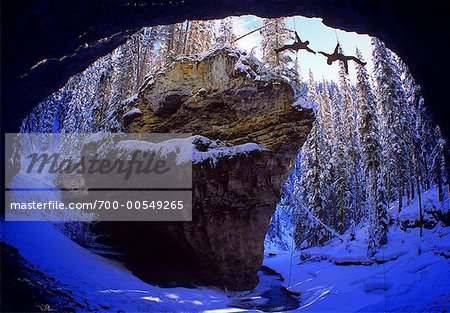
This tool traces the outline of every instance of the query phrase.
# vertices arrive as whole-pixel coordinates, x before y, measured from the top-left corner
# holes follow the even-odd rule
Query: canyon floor
[[[32,264],[34,268],[53,278],[63,290],[69,290],[73,298],[75,311],[144,312],[250,312],[267,311],[330,312],[374,312],[399,311],[404,312],[421,311],[444,312],[450,310],[450,227],[437,226],[432,229],[424,229],[423,236],[419,237],[418,228],[403,230],[394,225],[390,228],[388,242],[374,257],[368,259],[364,242],[356,240],[343,242],[332,240],[322,247],[315,247],[292,253],[287,251],[266,251],[259,285],[251,292],[229,292],[212,287],[178,288],[163,288],[148,284],[136,277],[121,263],[96,254],[80,246],[58,231],[51,222],[1,222],[2,241],[18,249],[21,256]],[[415,214],[414,203],[404,209],[405,214]],[[434,191],[422,194],[425,201],[434,199]]]

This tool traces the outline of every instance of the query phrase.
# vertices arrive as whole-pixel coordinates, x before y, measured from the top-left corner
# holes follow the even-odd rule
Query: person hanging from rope
[[[327,57],[327,64],[330,65],[335,61],[339,60],[340,61],[344,63],[345,69],[346,74],[348,74],[348,61],[352,60],[359,64],[363,66],[364,66],[368,63],[362,61],[356,57],[354,56],[347,56],[339,52],[339,42],[338,42],[332,54],[329,54],[322,51],[318,52],[326,57]]]
[[[295,32],[295,36],[296,38],[294,43],[285,45],[279,48],[276,48],[274,49],[276,53],[279,53],[286,50],[292,50],[297,51],[302,49],[306,50],[311,53],[316,54],[316,52],[312,50],[312,49],[308,47],[309,43],[309,41],[302,42],[297,32]]]

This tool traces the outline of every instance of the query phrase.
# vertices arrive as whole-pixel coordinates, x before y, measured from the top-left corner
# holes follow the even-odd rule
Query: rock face
[[[202,57],[180,57],[163,71],[148,79],[140,90],[136,102],[130,106],[139,109],[142,114],[129,115],[123,124],[127,132],[184,132],[203,136],[215,141],[224,141],[232,145],[255,143],[262,148],[235,154],[231,156],[223,155],[215,159],[202,159],[193,162],[193,221],[178,223],[140,223],[115,225],[116,231],[111,231],[121,237],[121,241],[126,250],[129,242],[117,228],[130,227],[134,236],[145,238],[147,247],[152,247],[150,235],[160,241],[158,246],[176,244],[176,249],[181,249],[180,256],[185,255],[196,265],[205,282],[229,289],[244,290],[253,288],[258,282],[257,272],[262,264],[264,248],[264,238],[276,205],[280,197],[280,190],[291,169],[291,165],[310,130],[313,119],[311,109],[293,109],[293,90],[291,86],[265,69],[253,58],[231,49],[220,49]],[[138,248],[134,250],[140,259],[152,256],[147,250]],[[203,142],[196,142],[197,151],[206,151],[212,148]]]

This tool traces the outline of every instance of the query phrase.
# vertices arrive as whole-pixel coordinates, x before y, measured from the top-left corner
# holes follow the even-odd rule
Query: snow
[[[102,308],[105,312],[104,306],[111,307],[106,311],[115,312],[122,310],[129,312],[197,312],[206,309],[223,308],[228,299],[225,294],[213,288],[198,288],[194,290],[185,288],[175,288],[165,289],[147,284],[135,277],[123,266],[119,263],[99,256],[85,249],[73,242],[55,229],[50,223],[42,222],[2,222],[2,239],[19,249],[22,256],[29,260],[40,270],[68,285],[74,292],[75,299],[82,304],[86,298],[91,308]]]
[[[355,240],[350,241],[348,232],[343,236],[345,243],[333,238],[322,247],[313,247],[301,250],[292,254],[286,251],[266,249],[266,257],[263,264],[281,273],[285,279],[284,285],[290,290],[301,293],[301,306],[298,311],[306,312],[310,311],[319,312],[333,311],[338,312],[384,312],[388,311],[409,312],[432,311],[441,312],[450,309],[450,260],[448,256],[450,252],[450,228],[440,224],[432,229],[423,229],[423,237],[419,237],[419,228],[403,230],[396,223],[389,228],[388,241],[372,258],[367,255],[367,230],[364,226],[355,230]],[[436,192],[433,188],[421,194],[423,199],[429,205],[447,210],[448,203],[438,204]],[[416,209],[416,204],[413,200],[403,211],[411,213]],[[291,257],[293,266],[291,271],[289,266]],[[275,252],[276,256],[269,256],[269,252]]]
[[[317,107],[316,103],[311,99],[309,97],[303,96],[299,96],[292,106],[297,107],[299,107],[308,109],[312,109],[315,111]]]
[[[425,229],[421,238],[418,228],[403,230],[394,224],[389,229],[388,244],[384,246],[371,258],[366,255],[365,227],[358,228],[355,232],[355,240],[342,242],[336,239],[331,240],[322,247],[312,247],[293,253],[277,250],[274,257],[267,250],[263,265],[278,271],[284,278],[282,284],[292,291],[300,293],[300,307],[293,312],[381,312],[392,311],[405,312],[434,311],[441,312],[450,309],[450,259],[443,257],[441,252],[450,253],[450,228],[439,225],[432,229]],[[122,310],[126,312],[244,312],[249,310],[228,308],[234,294],[211,287],[183,288],[162,288],[145,283],[133,275],[121,264],[88,251],[62,234],[49,222],[1,222],[1,239],[19,250],[22,256],[34,264],[36,268],[59,280],[74,292],[74,297],[79,303],[87,305],[81,311],[98,308],[102,311],[115,312]],[[269,288],[272,283],[263,279],[251,296]],[[36,182],[34,177],[20,176],[17,180],[33,180],[33,185],[48,186],[45,182]],[[46,199],[58,200],[61,195],[57,192],[44,194]],[[197,139],[213,145],[221,145],[203,137]],[[342,265],[345,260],[362,264]],[[423,194],[424,199],[434,194],[430,190],[429,195]],[[255,302],[266,300],[254,298]],[[404,211],[413,210],[409,206]],[[342,236],[348,238],[348,233]]]
[[[13,189],[18,189],[13,192],[9,192],[4,194],[11,197],[11,203],[47,203],[51,201],[57,200],[61,203],[61,192],[53,185],[53,176],[49,175],[18,173],[8,182],[8,188]],[[5,218],[23,221],[62,221],[60,220],[69,221],[90,221],[94,218],[93,214],[76,210],[53,210],[38,209],[34,210],[20,210],[17,212],[8,210]]]
[[[239,59],[235,64],[233,69],[237,72],[244,73],[246,74],[246,78],[250,79],[253,78],[259,79],[261,77],[251,68],[250,63],[251,61],[255,61],[248,57],[248,55],[239,54]]]
[[[377,290],[388,290],[393,284],[392,282],[386,281],[382,279],[374,279],[370,280],[370,279],[363,283],[363,288],[365,292],[371,292]]]
[[[223,158],[232,158],[239,155],[246,154],[256,151],[263,151],[267,149],[261,145],[251,142],[238,145],[231,145],[225,142],[217,140],[211,140],[203,136],[198,135],[190,137],[190,141],[194,143],[193,156],[193,163],[197,164],[201,163],[205,161],[209,161],[215,166],[219,160]],[[200,143],[208,147],[206,151],[199,151],[196,145]]]
[[[126,99],[122,101],[122,105],[125,106],[127,106],[134,103],[138,100],[138,94],[136,94],[138,93],[134,94]]]
[[[219,160],[225,157],[229,158],[233,158],[235,156],[242,154],[247,154],[253,151],[261,151],[265,149],[259,145],[255,143],[246,143],[239,145],[226,147],[222,147],[206,150],[208,151],[201,151],[195,150],[194,152],[193,163],[201,163],[206,160],[209,160],[215,166]]]
[[[140,114],[138,115],[142,114],[142,111],[138,108],[134,108],[128,111],[123,115],[123,119],[125,119],[134,115]]]
[[[55,223],[47,222],[7,222],[1,221],[1,240],[19,249],[21,256],[28,260],[38,269],[60,281],[74,292],[74,298],[80,303],[87,303],[88,308],[96,308],[102,311],[117,312],[121,310],[128,312],[196,312],[224,308],[228,300],[227,295],[215,288],[200,287],[195,289],[181,288],[161,288],[147,284],[134,276],[121,264],[88,251],[65,236],[54,227]],[[54,191],[45,193],[45,199],[61,200],[59,192]],[[33,177],[20,176],[20,180],[31,180],[34,185],[38,184]],[[40,186],[49,186],[48,182],[40,182]],[[85,308],[80,311],[86,311],[89,309]],[[105,309],[106,305],[110,309]]]
[[[432,186],[429,190],[422,193],[422,209],[424,220],[434,220],[433,212],[439,211],[443,213],[447,213],[450,209],[450,204],[449,199],[445,199],[442,203],[438,203],[434,200],[437,198],[437,186]],[[402,208],[398,214],[396,203],[394,203],[389,207],[388,213],[391,219],[398,220],[400,223],[404,222],[404,224],[410,224],[415,221],[418,221],[418,199],[416,196],[409,204]],[[406,199],[405,196],[403,202],[406,203]]]
[[[177,56],[175,60],[178,61],[201,62],[206,59],[214,56],[222,51],[224,51],[230,57],[237,59],[237,61],[234,65],[234,71],[238,73],[244,73],[247,79],[252,79],[266,81],[272,79],[276,77],[279,79],[282,77],[277,76],[271,71],[268,69],[254,56],[241,49],[228,47],[218,47],[220,48],[213,49],[207,52],[201,54],[191,55],[181,55]]]
[[[214,166],[221,158],[232,158],[238,155],[247,154],[253,151],[260,151],[265,150],[265,148],[255,143],[246,143],[239,145],[230,145],[224,142],[210,140],[204,136],[197,135],[186,138],[180,138],[170,139],[159,143],[155,143],[138,140],[122,140],[115,146],[121,151],[131,152],[136,150],[147,151],[155,151],[159,152],[161,156],[166,156],[171,153],[177,153],[177,164],[187,163],[192,161],[195,165],[209,160]],[[202,144],[208,147],[206,151],[198,151],[196,144]]]
[[[442,236],[450,240],[449,229],[437,227],[437,229],[424,231],[424,237],[420,239],[417,229],[407,234],[397,229],[391,229],[389,237],[391,243],[382,249],[388,251],[398,249],[398,237],[404,239],[403,247],[407,252],[400,255],[395,259],[382,264],[360,265],[337,265],[333,263],[333,252],[327,252],[335,247],[328,245],[323,247],[321,257],[313,260],[299,261],[303,252],[298,252],[293,255],[294,264],[289,282],[289,266],[290,254],[286,252],[280,254],[275,257],[265,259],[264,264],[280,272],[286,279],[285,284],[290,290],[300,292],[301,298],[302,311],[323,312],[327,311],[344,312],[367,311],[373,312],[390,311],[422,311],[427,309],[428,305],[441,296],[450,296],[450,260],[440,256],[437,249],[425,248],[423,242],[430,241],[435,241]],[[439,305],[441,309],[449,309],[449,302],[441,301]],[[419,246],[423,249],[419,256],[417,251]],[[422,295],[417,298],[411,295]],[[339,255],[338,251],[334,252]]]

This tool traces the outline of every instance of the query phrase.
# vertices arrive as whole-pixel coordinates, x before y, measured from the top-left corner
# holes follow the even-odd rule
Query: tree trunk
[[[406,184],[405,188],[406,194],[406,204],[409,205],[411,200],[410,195],[410,191],[409,184]]]
[[[187,53],[186,52],[187,39],[188,39],[189,26],[190,22],[188,21],[190,20],[186,21],[186,25],[185,30],[183,46],[183,54]]]
[[[356,203],[355,204],[356,214],[353,215],[359,216],[359,215],[361,211],[361,205],[362,201],[361,196],[360,185],[358,177],[358,170],[357,163],[355,155],[355,149],[353,149],[353,161],[354,165],[355,185],[355,197],[356,195],[355,201]]]
[[[178,33],[176,45],[176,55],[181,54],[182,52],[181,46],[184,33],[183,28],[182,22],[181,24],[178,28],[179,33]]]
[[[421,182],[421,177],[420,177],[418,161],[417,157],[417,153],[416,151],[413,155],[415,167],[416,177],[416,186],[417,198],[418,210],[419,228],[420,226],[419,232],[419,236],[422,237],[423,229],[423,215],[422,208],[421,189],[420,190]]]
[[[418,181],[417,184],[417,198],[418,208],[419,222],[419,226],[420,228],[419,233],[420,237],[422,237],[423,227],[423,219],[422,204],[420,190],[420,185]]]
[[[141,68],[140,63],[141,65],[141,48],[140,39],[141,38],[137,39],[137,53],[136,72],[136,83],[135,87],[133,91],[136,92],[139,88],[139,78],[141,74]]]
[[[387,176],[386,184],[387,188],[387,194],[386,196],[388,205],[388,207],[391,199],[391,190],[390,177],[390,173],[388,173]]]
[[[424,172],[425,178],[425,187],[427,191],[431,186],[430,179],[429,180],[430,175],[429,173],[428,158],[426,154],[424,154],[424,165],[423,163],[425,174]]]
[[[436,175],[437,185],[438,200],[440,203],[443,199],[443,193],[442,178],[442,174],[440,168],[438,168],[437,171]]]

